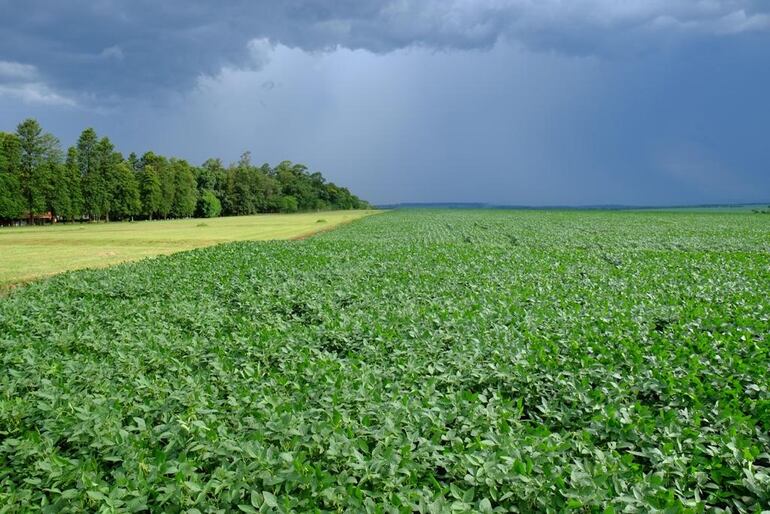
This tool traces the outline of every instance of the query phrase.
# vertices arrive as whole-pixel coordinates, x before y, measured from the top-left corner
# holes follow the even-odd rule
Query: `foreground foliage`
[[[770,506],[770,306],[770,221],[750,214],[560,213],[485,211],[406,211],[365,218],[331,233],[301,242],[233,243],[100,271],[72,273],[26,287],[0,303],[0,511],[20,511],[42,506],[46,511],[214,511],[523,512],[700,512],[704,511],[757,512]]]

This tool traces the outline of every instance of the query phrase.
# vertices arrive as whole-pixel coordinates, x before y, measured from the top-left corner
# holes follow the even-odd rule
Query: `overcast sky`
[[[25,117],[34,117],[69,146],[87,125],[110,137],[123,153],[151,150],[197,163],[215,155],[230,163],[249,149],[255,161],[275,163],[287,159],[305,163],[373,203],[461,201],[535,205],[670,204],[770,201],[770,3],[765,0],[243,0],[199,2],[188,0],[0,0],[0,130],[11,131]]]

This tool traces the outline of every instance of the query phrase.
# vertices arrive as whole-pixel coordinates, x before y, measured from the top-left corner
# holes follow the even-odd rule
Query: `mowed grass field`
[[[760,513],[770,508],[770,216],[741,213],[422,211],[387,211],[302,241],[235,242],[108,268],[69,273],[20,287],[0,301],[0,512],[369,512],[373,513],[514,512]]]
[[[0,228],[0,290],[8,286],[64,271],[94,267],[101,267],[128,261],[231,241],[285,239],[303,237],[373,213],[374,211],[335,211],[328,212],[289,214],[272,214],[236,217],[90,224],[65,224],[46,226]]]

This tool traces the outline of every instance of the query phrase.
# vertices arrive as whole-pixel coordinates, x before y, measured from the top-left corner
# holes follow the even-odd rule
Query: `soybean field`
[[[19,287],[0,300],[0,512],[404,512],[694,512],[761,512],[770,509],[770,217],[751,213],[440,210],[397,210],[364,218],[303,241],[233,242],[103,269],[67,273]]]

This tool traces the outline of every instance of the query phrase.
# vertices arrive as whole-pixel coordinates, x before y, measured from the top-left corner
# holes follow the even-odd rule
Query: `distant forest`
[[[321,173],[308,171],[306,166],[285,161],[276,166],[252,164],[250,153],[244,153],[238,162],[226,167],[220,159],[209,159],[200,166],[194,166],[182,159],[168,158],[149,151],[140,157],[132,153],[125,159],[107,137],[99,137],[91,127],[83,131],[76,144],[64,152],[58,139],[43,130],[36,120],[28,119],[19,124],[15,133],[0,132],[0,221],[24,220],[34,222],[43,218],[55,221],[99,221],[227,216],[277,212],[284,213],[319,210],[368,208],[369,204],[352,194],[348,189],[326,181]]]

